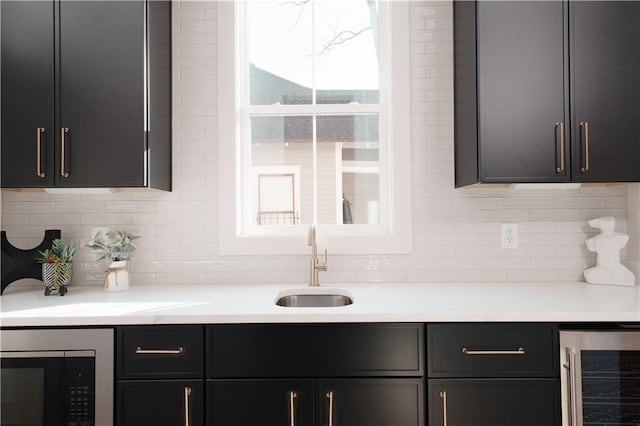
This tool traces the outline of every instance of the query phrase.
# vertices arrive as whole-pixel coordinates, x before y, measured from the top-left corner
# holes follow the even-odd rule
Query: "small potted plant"
[[[36,260],[42,264],[42,279],[45,285],[45,295],[58,294],[64,297],[72,277],[72,261],[76,254],[76,249],[73,243],[66,245],[63,239],[60,238],[53,240],[51,249],[47,249],[43,251],[39,251],[40,256]]]
[[[105,272],[104,287],[105,291],[123,291],[128,289],[129,283],[129,275],[127,267],[129,261],[137,247],[133,242],[138,236],[124,230],[110,230],[105,233],[99,231],[94,235],[93,239],[86,244],[86,247],[90,248],[98,252],[98,256],[96,260],[105,260],[107,264]]]

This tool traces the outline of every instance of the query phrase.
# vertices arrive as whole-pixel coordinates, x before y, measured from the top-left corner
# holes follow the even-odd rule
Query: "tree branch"
[[[356,31],[346,30],[341,31],[325,44],[322,51],[328,51],[344,43],[357,37],[363,33],[373,28],[369,26]]]
[[[282,6],[288,6],[290,5],[296,7],[300,7],[300,9],[296,18],[295,23],[290,27],[292,28],[296,26],[299,22],[306,6],[312,0],[287,0],[285,1],[281,1],[280,4]]]

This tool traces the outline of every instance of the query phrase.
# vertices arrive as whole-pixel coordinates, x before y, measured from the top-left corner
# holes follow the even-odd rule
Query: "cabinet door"
[[[495,378],[510,377],[518,378],[523,377],[556,377],[559,371],[558,358],[558,330],[555,324],[481,323],[458,323],[454,324],[427,324],[428,344],[428,377],[491,377]]]
[[[167,426],[185,425],[198,426],[203,424],[203,384],[201,380],[186,381],[176,380],[150,380],[146,381],[117,381],[117,403],[116,407],[117,425],[122,426],[138,426],[142,425]]]
[[[418,426],[424,424],[423,383],[421,379],[331,379],[329,380],[318,380],[316,386],[316,426]]]
[[[478,124],[480,175],[481,182],[548,182],[568,180],[566,146],[564,164],[562,162],[562,127],[559,123],[565,123],[564,22],[564,2],[503,2],[479,1],[477,7]]]
[[[211,325],[206,328],[207,359],[206,364],[207,377],[213,378],[298,377],[374,377],[421,376],[423,371],[424,325],[415,323],[397,324],[239,324]]]
[[[603,2],[570,2],[571,54],[573,113],[573,148],[577,155],[573,159],[574,181],[640,181],[640,109],[637,102],[640,97],[640,25],[640,2],[631,1]]]
[[[203,327],[199,325],[154,325],[152,326],[125,326],[116,328],[117,350],[117,379],[150,379],[154,378],[163,379],[177,378],[186,379],[203,378]]]
[[[125,186],[138,187],[146,184],[145,157],[147,124],[145,118],[145,3],[141,1],[62,1],[60,7],[60,132],[69,129],[60,143],[60,155],[65,155],[55,163],[61,169],[64,159],[64,170],[60,170],[56,174],[58,186],[92,187]]]
[[[54,141],[55,134],[53,113],[54,71],[54,2],[3,1],[0,5],[1,11],[1,141],[1,187],[44,187],[53,185]],[[41,169],[38,175],[38,161]]]
[[[449,380],[429,379],[429,426],[514,426],[549,426],[560,425],[560,397],[557,379],[455,379]]]
[[[313,426],[313,388],[311,380],[209,380],[207,383],[206,424],[212,426]]]

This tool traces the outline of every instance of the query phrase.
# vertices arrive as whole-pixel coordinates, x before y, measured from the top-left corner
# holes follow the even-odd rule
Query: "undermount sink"
[[[288,290],[280,293],[275,302],[276,305],[284,307],[339,307],[353,304],[353,298],[348,292],[338,289],[310,288],[304,289]]]

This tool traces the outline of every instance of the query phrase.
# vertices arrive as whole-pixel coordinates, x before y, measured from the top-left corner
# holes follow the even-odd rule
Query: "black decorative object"
[[[61,237],[61,230],[45,230],[44,240],[37,247],[26,250],[19,249],[15,247],[7,240],[6,231],[0,231],[1,249],[1,287],[0,294],[3,293],[8,285],[17,280],[24,278],[30,278],[42,280],[42,265],[35,260],[39,256],[39,252],[51,247],[53,240]]]

